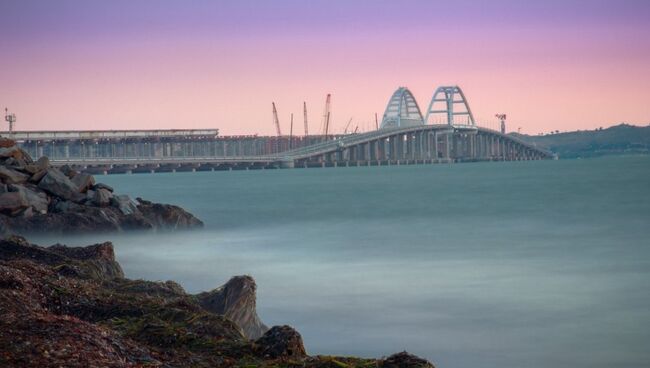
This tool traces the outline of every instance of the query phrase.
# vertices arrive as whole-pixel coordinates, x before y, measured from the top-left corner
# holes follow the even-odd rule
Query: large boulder
[[[12,236],[0,240],[0,260],[26,259],[40,263],[55,266],[67,265],[65,272],[74,274],[75,276],[103,280],[121,279],[125,276],[121,267],[115,258],[112,242],[107,242],[84,247],[69,247],[57,244],[46,248],[30,244],[26,239],[19,236]]]
[[[255,341],[254,350],[263,358],[269,358],[273,359],[282,358],[304,358],[307,354],[304,347],[301,335],[296,330],[289,326],[286,325],[282,326],[275,326],[266,332],[262,337]]]
[[[58,244],[45,248],[50,251],[66,257],[85,262],[86,269],[93,278],[102,279],[115,279],[124,278],[123,270],[115,258],[114,249],[112,242],[106,242],[84,247],[70,247]]]
[[[16,192],[21,192],[25,197],[28,203],[33,209],[37,213],[43,214],[47,212],[49,203],[47,194],[32,184],[22,185],[16,185],[10,184],[8,187],[9,191]]]
[[[92,192],[92,204],[99,207],[105,207],[111,204],[111,199],[113,196],[112,192],[102,188],[98,188],[97,190],[92,191],[88,191],[88,193]]]
[[[106,184],[102,183],[98,183],[94,185],[93,185],[92,189],[94,190],[103,189],[110,191],[111,193],[114,192],[114,188]]]
[[[19,184],[24,183],[28,180],[30,176],[7,166],[0,166],[0,179],[3,183],[10,184]]]
[[[409,352],[404,351],[399,353],[394,354],[385,359],[380,362],[382,368],[434,368],[433,364],[426,360],[414,355],[407,353]]]
[[[38,187],[51,194],[66,200],[78,201],[86,198],[79,193],[77,187],[69,178],[56,168],[49,168],[45,176],[39,181]]]
[[[43,156],[40,158],[35,162],[31,164],[26,165],[25,167],[25,171],[32,175],[33,175],[46,170],[50,167],[50,162],[48,157],[47,156]]]
[[[0,194],[0,213],[5,214],[11,216],[16,216],[24,210],[30,207],[30,205],[26,198],[24,194],[20,192],[7,192]]]
[[[64,165],[60,167],[59,166],[59,170],[66,176],[71,179],[78,174],[78,172],[68,165]]]
[[[95,180],[93,176],[89,174],[85,173],[79,173],[72,178],[72,182],[78,187],[78,191],[82,193],[84,193],[89,189],[94,186],[95,182]]]
[[[120,210],[122,214],[127,215],[136,214],[140,213],[137,206],[137,202],[133,201],[128,195],[114,195],[111,199],[111,204]]]
[[[16,143],[14,140],[3,137],[0,137],[0,148],[8,148],[13,147],[17,144]]]
[[[0,159],[6,159],[10,158],[19,159],[23,160],[25,163],[29,163],[33,162],[32,158],[23,150],[16,145],[9,147],[0,147]]]
[[[243,331],[245,336],[251,339],[256,339],[261,337],[269,329],[259,318],[256,311],[256,284],[254,279],[250,276],[234,276],[226,284],[209,292],[205,292],[195,295],[203,308],[213,313],[225,316],[237,324]]]
[[[138,208],[142,215],[157,228],[166,229],[189,229],[203,226],[203,222],[190,213],[179,207],[174,205],[154,203],[151,202],[138,197],[137,200],[139,203]]]

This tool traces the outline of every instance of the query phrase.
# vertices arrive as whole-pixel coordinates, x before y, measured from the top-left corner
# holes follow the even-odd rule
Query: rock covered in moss
[[[0,240],[0,367],[161,367],[235,367],[252,366],[266,368],[276,367],[333,368],[377,367],[396,368],[434,368],[428,361],[403,352],[381,360],[340,357],[307,356],[300,334],[289,326],[275,326],[254,342],[246,338],[237,324],[226,316],[217,314],[202,306],[197,297],[186,293],[180,285],[171,281],[159,282],[125,279],[109,242],[78,248],[59,245],[41,248],[16,235]],[[231,289],[225,296],[247,295],[254,290],[254,280],[248,276],[233,277],[221,290]],[[224,302],[232,307],[250,305]],[[239,286],[248,290],[235,290]]]
[[[242,328],[244,335],[250,339],[258,339],[269,329],[260,319],[256,311],[256,287],[255,280],[250,276],[234,276],[224,285],[211,291],[197,294],[197,298],[200,304],[207,310],[217,314],[223,315],[232,320]]]
[[[255,342],[255,351],[263,357],[268,358],[304,358],[307,354],[304,347],[301,335],[296,330],[289,326],[285,325],[283,326],[274,326]]]
[[[434,368],[433,364],[426,360],[414,355],[410,354],[405,351],[398,353],[394,354],[385,359],[381,361],[381,367],[384,368]]]

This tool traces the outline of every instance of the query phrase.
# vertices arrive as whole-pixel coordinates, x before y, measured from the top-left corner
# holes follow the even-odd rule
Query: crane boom
[[[279,120],[275,103],[273,102],[272,101],[273,114],[273,118],[276,129],[277,135],[279,137],[282,135],[281,132]]]
[[[328,135],[329,124],[330,120],[330,112],[327,113],[325,128],[325,132],[324,133],[326,139]]]
[[[294,115],[295,114],[291,113],[290,122],[290,127],[289,144],[289,149],[293,148],[292,147],[293,133],[293,119]]]
[[[308,124],[307,113],[306,102],[303,102],[304,121],[304,132],[305,136],[308,136]]]
[[[329,130],[330,112],[331,98],[331,94],[327,94],[326,99],[325,108],[323,116],[323,128],[322,130],[324,135],[327,135]]]
[[[350,119],[345,127],[344,132],[344,134],[347,134],[348,127],[349,127],[352,121],[352,118],[350,118]]]

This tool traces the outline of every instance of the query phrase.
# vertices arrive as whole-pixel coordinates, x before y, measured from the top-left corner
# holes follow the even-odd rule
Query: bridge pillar
[[[472,134],[468,134],[466,135],[467,147],[467,155],[471,161],[475,159],[475,144],[474,135]]]
[[[446,142],[445,145],[445,159],[448,161],[450,158],[450,134],[452,133],[448,133],[446,134],[445,135]]]
[[[434,153],[434,158],[436,162],[437,162],[439,158],[438,149],[438,135],[436,131],[434,131],[433,134],[433,139],[434,145],[433,143]]]
[[[364,160],[368,161],[369,162],[371,157],[370,156],[370,142],[368,142],[363,145],[364,151]]]

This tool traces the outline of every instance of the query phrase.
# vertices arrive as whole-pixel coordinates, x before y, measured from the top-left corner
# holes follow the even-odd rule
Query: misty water
[[[40,244],[62,241],[79,246],[106,239],[115,242],[117,256],[129,278],[178,281],[190,292],[213,289],[238,273],[254,275],[258,285],[258,314],[267,325],[290,324],[301,332],[309,353],[377,357],[404,350],[429,358],[439,367],[650,367],[650,156],[630,156],[579,160],[441,165],[120,175],[97,178],[117,188],[119,192],[183,206],[205,221],[205,230],[158,234],[135,234],[36,239]]]

